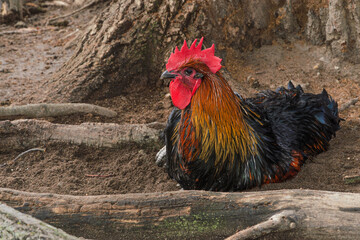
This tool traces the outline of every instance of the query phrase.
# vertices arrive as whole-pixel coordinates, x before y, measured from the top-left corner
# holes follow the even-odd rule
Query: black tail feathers
[[[322,93],[318,95],[322,100],[324,104],[322,108],[321,107],[321,112],[318,112],[315,116],[318,121],[323,124],[325,124],[331,127],[335,136],[335,132],[340,129],[340,125],[339,124],[342,119],[339,116],[338,104],[337,103],[327,92],[324,88],[322,92]]]

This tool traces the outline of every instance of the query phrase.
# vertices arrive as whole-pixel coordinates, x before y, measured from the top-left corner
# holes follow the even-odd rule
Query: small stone
[[[341,68],[338,66],[334,66],[335,71],[336,70],[339,70]]]
[[[314,65],[313,69],[316,70],[318,70],[322,68],[322,64],[318,63],[315,65]]]
[[[296,223],[292,222],[291,222],[289,226],[291,228],[289,229],[294,229],[296,227]]]
[[[260,87],[260,83],[259,83],[258,79],[254,79],[254,80],[251,85],[253,88],[259,88]]]
[[[171,97],[171,95],[172,94],[168,93],[164,95],[166,96],[163,98],[167,99],[170,99]]]
[[[250,74],[246,79],[247,83],[248,82],[252,79],[252,76]]]
[[[16,28],[27,28],[26,22],[25,24],[23,21],[19,21],[13,26]]]

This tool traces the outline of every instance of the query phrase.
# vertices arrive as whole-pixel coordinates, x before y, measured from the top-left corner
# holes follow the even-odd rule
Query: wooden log
[[[0,200],[20,211],[26,213],[75,235],[87,238],[106,239],[223,239],[239,231],[260,223],[268,221],[270,217],[282,212],[289,218],[282,223],[289,225],[264,234],[281,239],[356,239],[360,236],[360,194],[309,190],[285,190],[254,192],[226,193],[198,191],[184,191],[156,193],[90,196],[74,196],[40,193],[31,193],[2,188],[0,188]]]
[[[2,239],[13,240],[26,239],[30,240],[34,239],[54,239],[71,240],[75,240],[79,238],[77,238],[68,234],[63,231],[41,221],[30,216],[17,211],[9,207],[4,204],[0,204],[0,238]]]
[[[5,119],[21,117],[29,118],[33,118],[52,117],[69,115],[74,114],[81,114],[90,113],[103,116],[110,117],[114,117],[118,114],[115,111],[99,106],[91,104],[81,103],[64,103],[54,104],[43,103],[39,104],[31,104],[18,106],[0,107],[0,119]]]
[[[44,146],[50,143],[68,143],[80,145],[82,144],[95,147],[109,147],[113,148],[121,146],[122,144],[132,142],[140,144],[152,144],[158,141],[159,137],[165,126],[166,125],[160,123],[138,124],[123,124],[123,125],[111,123],[83,123],[79,125],[55,124],[42,120],[23,119],[25,120],[4,121],[0,121],[0,148],[3,152],[15,150],[22,150],[35,147]]]

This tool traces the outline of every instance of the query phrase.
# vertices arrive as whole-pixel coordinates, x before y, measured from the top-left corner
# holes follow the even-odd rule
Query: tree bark
[[[20,240],[25,239],[29,240],[44,239],[52,239],[75,240],[79,238],[77,238],[66,233],[62,230],[54,227],[30,216],[17,211],[9,207],[4,204],[0,204],[0,238],[10,240]]]
[[[64,101],[79,102],[91,99],[110,97],[119,95],[131,87],[142,90],[149,86],[161,86],[160,75],[164,69],[165,63],[175,45],[180,45],[186,39],[191,40],[205,36],[205,45],[209,46],[216,41],[217,53],[224,59],[222,64],[226,64],[227,48],[238,50],[250,49],[265,43],[271,44],[275,19],[272,13],[273,9],[278,9],[281,1],[232,1],[221,0],[216,2],[211,1],[161,0],[139,1],[127,0],[119,0],[111,3],[90,25],[84,32],[72,58],[44,85],[48,87],[45,101]]]
[[[31,215],[77,236],[82,236],[86,238],[106,239],[221,239],[233,235],[236,231],[245,229],[252,226],[270,229],[268,233],[260,233],[261,236],[267,235],[277,239],[355,239],[360,235],[358,224],[360,220],[360,194],[307,190],[283,190],[259,192],[225,193],[198,191],[185,191],[158,193],[88,196],[72,196],[64,195],[31,193],[1,188],[0,193],[0,200],[20,211]],[[279,228],[272,229],[268,226],[270,220],[274,222],[280,222]],[[277,218],[279,213],[285,217],[284,221]]]
[[[46,145],[50,143],[67,143],[97,147],[117,147],[130,142],[141,144],[153,144],[158,141],[164,128],[164,124],[157,123],[143,124],[126,124],[122,125],[110,123],[85,123],[78,125],[55,124],[42,120],[32,120],[24,119],[26,120],[0,121],[0,148],[2,152],[17,150],[21,150]]]
[[[350,61],[354,63],[360,63],[360,40],[359,36],[360,32],[360,0],[343,1],[339,0],[329,0],[326,5],[315,10],[311,9],[308,12],[308,22],[306,32],[307,39],[314,44],[319,45],[326,44],[332,56],[332,57]]]

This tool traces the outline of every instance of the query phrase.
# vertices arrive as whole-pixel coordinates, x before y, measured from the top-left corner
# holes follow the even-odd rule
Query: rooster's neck
[[[182,119],[182,125],[190,132],[187,139],[196,144],[201,148],[198,152],[198,157],[206,161],[210,158],[215,156],[215,165],[219,164],[228,159],[232,160],[238,157],[244,162],[249,156],[257,153],[257,139],[254,131],[250,125],[248,124],[244,115],[247,115],[249,110],[241,101],[232,90],[226,80],[222,78],[220,74],[214,75],[206,76],[191,101],[191,106],[183,112]]]

